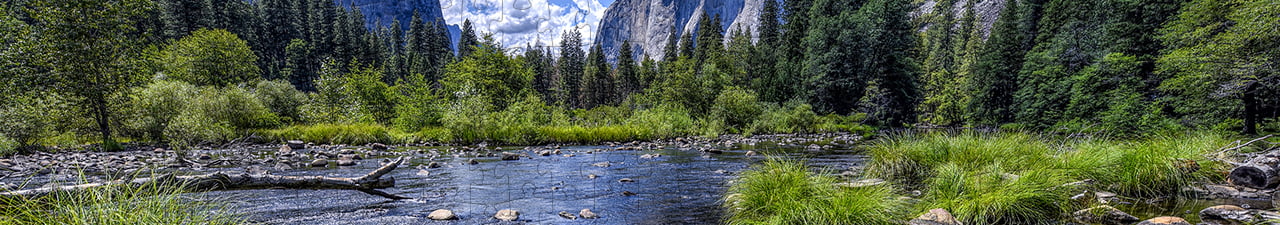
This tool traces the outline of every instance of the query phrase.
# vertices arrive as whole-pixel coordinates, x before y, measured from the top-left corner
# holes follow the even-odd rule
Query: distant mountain
[[[413,15],[416,10],[426,22],[438,21],[443,25],[445,20],[443,17],[442,9],[439,0],[334,0],[338,5],[344,7],[349,7],[353,6],[360,9],[361,13],[365,15],[367,26],[372,27],[384,27],[390,25],[394,19],[400,21],[401,28],[407,30]],[[456,46],[460,35],[460,29],[455,25],[447,25],[450,35],[452,46]]]
[[[619,0],[610,5],[600,23],[595,42],[601,44],[608,57],[610,62],[615,62],[619,48],[624,40],[630,40],[636,50],[636,60],[641,59],[640,55],[646,55],[655,60],[661,60],[663,51],[672,27],[676,28],[677,36],[687,32],[696,31],[697,20],[704,11],[713,15],[717,13],[721,15],[722,23],[720,30],[726,32],[726,39],[731,38],[728,34],[739,26],[752,31],[753,37],[757,35],[759,23],[758,19],[765,0]],[[976,1],[974,9],[984,36],[988,34],[992,25],[1003,8],[1006,0],[958,0],[952,2],[957,6],[953,12],[956,18],[963,17],[965,6],[970,1]],[[937,4],[937,0],[927,0],[919,3],[912,15],[916,16],[931,13]],[[921,24],[921,30],[932,24]],[[779,0],[780,5],[785,4],[785,0]]]
[[[758,17],[764,0],[618,0],[609,6],[600,22],[595,42],[600,44],[611,62],[616,61],[617,53],[624,40],[630,40],[638,56],[645,55],[656,60],[661,60],[662,54],[672,27],[676,28],[677,36],[697,30],[697,19],[705,12],[712,15],[719,14],[721,18],[723,27],[716,28],[728,32],[732,28],[740,26],[755,31],[759,24]]]

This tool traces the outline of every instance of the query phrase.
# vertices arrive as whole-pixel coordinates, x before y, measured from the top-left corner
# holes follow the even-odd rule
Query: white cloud
[[[552,3],[547,0],[440,0],[446,23],[460,25],[464,19],[470,19],[478,33],[493,33],[495,38],[508,48],[525,46],[532,43],[536,46],[558,46],[562,33],[567,30],[576,28],[582,33],[585,44],[590,44],[594,39],[599,22],[603,15],[606,7],[597,0],[572,0],[572,2]]]

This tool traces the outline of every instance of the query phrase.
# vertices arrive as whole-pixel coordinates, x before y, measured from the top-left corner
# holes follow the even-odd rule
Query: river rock
[[[442,167],[439,163],[435,162],[430,162],[425,166],[428,168],[438,168]]]
[[[370,148],[374,150],[389,150],[390,148],[389,146],[381,143],[373,143],[369,145]]]
[[[444,209],[438,209],[436,210],[431,212],[428,216],[429,219],[436,220],[453,220],[457,219],[456,215],[450,210]]]
[[[932,209],[916,218],[908,221],[908,225],[961,225],[961,223],[952,216],[949,212],[944,209],[936,208],[937,209]]]
[[[566,211],[562,211],[558,213],[558,215],[564,218],[572,220],[577,219],[577,216],[572,213],[570,213]]]
[[[206,153],[201,153],[197,158],[200,160],[208,160],[212,158],[211,155],[210,155]]]
[[[1201,221],[1210,224],[1220,224],[1250,223],[1259,222],[1258,217],[1250,210],[1238,206],[1230,205],[1218,205],[1203,209],[1199,213],[1200,218],[1206,221]]]
[[[518,160],[520,159],[520,155],[515,153],[503,152],[502,155],[501,159],[504,160]]]
[[[1193,225],[1182,218],[1178,217],[1163,216],[1161,217],[1157,217],[1146,220],[1139,223],[1136,225]]]
[[[623,178],[618,180],[620,181],[618,182],[625,183],[629,183],[636,182],[632,179],[628,178]]]
[[[1077,211],[1072,214],[1074,219],[1078,222],[1088,224],[1122,225],[1139,221],[1139,219],[1114,207],[1103,205]]]
[[[580,217],[584,219],[594,219],[599,218],[597,214],[593,212],[589,209],[582,209],[579,213]]]
[[[552,151],[548,150],[538,151],[538,155],[543,156],[548,156],[552,155]]]
[[[754,156],[758,155],[758,153],[754,151],[749,151],[745,153],[745,156]]]
[[[636,193],[628,191],[623,191],[621,194],[624,196],[633,196],[637,195]]]
[[[289,147],[292,149],[305,149],[305,144],[303,141],[297,140],[289,140],[291,141],[287,141],[285,146]]]
[[[336,161],[338,166],[352,166],[356,165],[356,161],[349,157],[345,157],[341,158]]]
[[[601,162],[597,163],[593,163],[592,166],[601,167],[609,167],[610,165],[610,163],[608,162]]]
[[[469,159],[467,163],[467,164],[471,165],[475,165],[479,163],[477,160],[473,159]]]
[[[311,163],[307,164],[312,167],[323,167],[327,166],[328,162],[326,159],[315,159]]]
[[[494,216],[494,218],[504,221],[511,221],[518,220],[519,216],[519,212],[515,210],[509,209],[502,209],[504,210],[499,210]]]

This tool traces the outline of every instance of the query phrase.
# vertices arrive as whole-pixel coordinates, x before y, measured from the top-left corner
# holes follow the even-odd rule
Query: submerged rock
[[[591,211],[589,210],[591,209],[582,209],[579,213],[580,217],[584,219],[594,219],[599,218],[597,214]]]
[[[428,216],[429,219],[436,220],[453,220],[457,219],[456,215],[450,210],[444,209],[438,209],[436,210],[431,212]]]
[[[502,155],[501,159],[504,160],[519,160],[521,155],[520,154],[505,152],[503,152]]]
[[[1261,222],[1253,211],[1238,206],[1230,205],[1218,205],[1203,209],[1199,213],[1200,218],[1205,221],[1201,222],[1212,224],[1224,223],[1224,224],[1247,223]]]
[[[515,210],[509,209],[502,209],[504,210],[499,210],[494,216],[494,218],[504,221],[511,221],[518,220],[519,216],[519,212]]]
[[[473,159],[469,159],[467,163],[470,165],[475,165],[479,163],[477,160]]]
[[[936,208],[929,211],[916,218],[909,221],[908,222],[909,225],[961,225],[961,223],[952,216],[949,212],[944,209]]]
[[[1139,219],[1114,207],[1103,205],[1077,211],[1072,214],[1074,219],[1078,222],[1088,224],[1124,225],[1139,221]]]
[[[558,215],[564,218],[572,220],[577,219],[577,216],[572,213],[570,213],[566,211],[562,211],[558,213]]]
[[[1141,222],[1136,225],[1193,225],[1182,218],[1178,217],[1162,216],[1164,217],[1158,217],[1149,219]]]

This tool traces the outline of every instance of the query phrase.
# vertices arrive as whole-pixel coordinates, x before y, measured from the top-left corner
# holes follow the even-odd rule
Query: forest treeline
[[[116,139],[183,147],[222,142],[249,135],[337,143],[376,142],[499,142],[517,144],[618,141],[698,135],[850,131],[922,125],[988,127],[1070,133],[1085,132],[1127,136],[1186,129],[1238,130],[1247,133],[1280,131],[1280,83],[1275,62],[1280,51],[1280,4],[1275,0],[1009,0],[989,30],[980,25],[973,1],[938,0],[930,12],[916,13],[918,3],[905,0],[821,0],[765,1],[758,29],[699,29],[689,33],[672,32],[661,58],[636,57],[629,42],[623,44],[616,63],[610,63],[600,46],[586,46],[577,30],[565,31],[557,47],[503,45],[465,22],[458,46],[453,46],[442,21],[374,21],[370,27],[361,12],[324,0],[207,1],[199,0],[19,0],[0,3],[0,82],[4,83],[0,105],[0,146],[65,146],[100,142],[105,149],[119,148]],[[699,17],[697,27],[722,27],[718,14]]]

